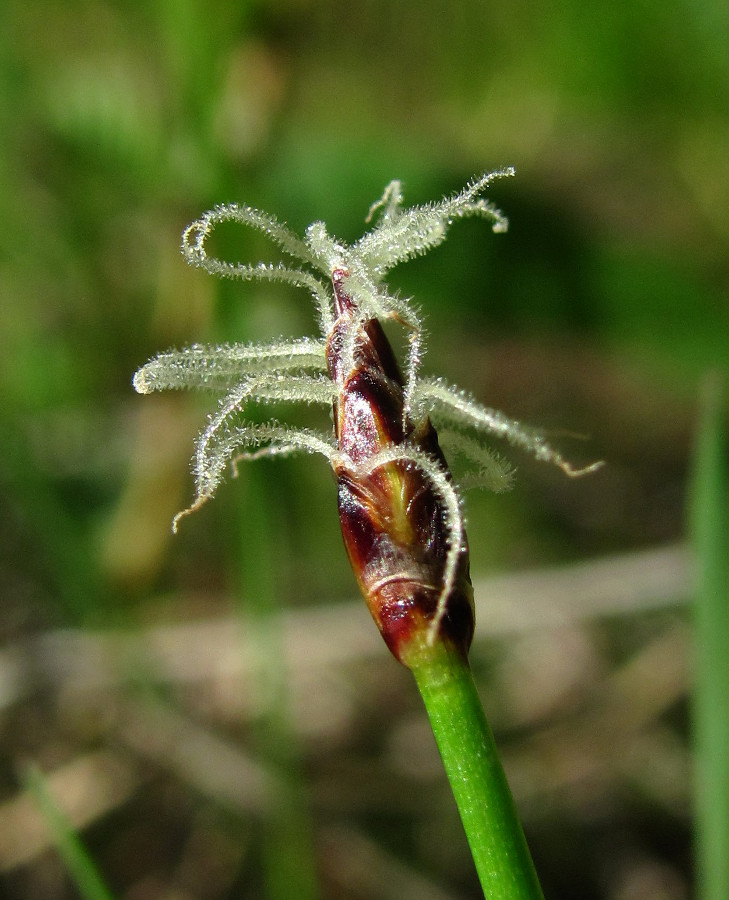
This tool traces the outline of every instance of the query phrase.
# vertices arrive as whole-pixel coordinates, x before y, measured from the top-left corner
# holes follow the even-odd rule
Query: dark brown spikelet
[[[337,268],[332,275],[337,318],[329,335],[326,350],[329,372],[338,387],[334,410],[335,433],[342,461],[335,466],[341,527],[349,559],[371,613],[393,655],[406,665],[409,652],[429,639],[435,619],[437,634],[466,656],[474,631],[473,599],[465,535],[460,535],[460,550],[452,586],[443,609],[439,609],[453,536],[448,527],[448,511],[428,472],[414,460],[413,449],[423,454],[450,479],[447,464],[429,418],[414,424],[405,414],[405,384],[391,346],[378,319],[363,319],[345,287],[349,272]],[[411,457],[391,459],[391,449],[402,447]]]

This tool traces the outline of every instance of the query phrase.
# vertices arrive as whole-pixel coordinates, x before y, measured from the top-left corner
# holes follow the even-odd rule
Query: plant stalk
[[[543,895],[506,778],[467,660],[461,652],[441,640],[433,646],[422,644],[409,654],[406,663],[412,670],[419,688],[459,811],[486,900],[543,900]]]

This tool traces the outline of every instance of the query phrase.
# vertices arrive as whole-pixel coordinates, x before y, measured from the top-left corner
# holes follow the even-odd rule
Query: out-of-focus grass
[[[439,251],[393,273],[392,283],[421,303],[430,332],[427,367],[469,388],[480,400],[536,424],[590,434],[590,441],[563,438],[570,457],[608,459],[607,469],[588,482],[570,483],[519,457],[519,484],[509,497],[474,496],[467,501],[475,572],[551,563],[677,539],[680,533],[696,384],[708,365],[729,369],[729,169],[729,75],[718,3],[687,7],[622,1],[603,8],[571,0],[558,9],[468,2],[446,12],[433,4],[323,2],[80,2],[33,4],[10,0],[0,10],[0,213],[4,225],[0,264],[0,575],[3,599],[0,633],[12,643],[53,626],[144,628],[232,612],[225,590],[239,563],[235,481],[172,540],[168,521],[192,494],[187,460],[209,401],[183,397],[135,397],[130,374],[151,354],[172,344],[311,333],[314,319],[305,294],[214,283],[186,267],[177,250],[183,225],[216,202],[243,201],[274,212],[297,230],[320,217],[347,241],[361,233],[365,212],[390,178],[403,178],[408,202],[436,198],[483,169],[514,163],[518,175],[493,193],[512,221],[509,235],[493,237],[481,222],[463,223]],[[261,854],[245,816],[224,814],[154,768],[155,785],[96,829],[91,848],[122,893],[193,884],[191,859],[210,875],[191,892],[211,896],[256,883]],[[314,790],[314,826],[357,809],[377,847],[394,847],[399,859],[425,860],[468,895],[452,856],[437,863],[418,847],[426,828],[422,812],[393,816],[387,791],[368,785],[364,760],[395,759],[408,722],[387,732],[407,703],[379,679],[399,684],[396,669],[352,674],[357,696],[384,698],[387,716],[368,708],[304,750],[306,771],[331,773]],[[588,783],[598,799],[553,794],[550,803],[575,817],[550,831],[556,894],[570,896],[558,873],[578,869],[554,834],[571,834],[580,861],[594,860],[577,896],[616,896],[641,865],[686,879],[684,818],[655,799],[650,815],[629,817],[628,807],[646,809],[635,792],[625,804]],[[287,607],[334,600],[353,591],[338,532],[331,479],[325,465],[306,459],[263,464],[265,477],[284,485],[288,559],[278,594]],[[1,731],[6,759],[35,758],[50,769],[107,737],[124,690],[104,699],[96,719],[45,690],[4,710]],[[618,664],[625,631],[648,638],[653,625],[562,635],[575,664],[568,673],[545,646],[524,655],[552,660],[555,684],[585,684],[597,693],[598,669]],[[216,711],[215,698],[181,690],[166,699],[245,748],[252,740],[246,717]],[[63,896],[47,859],[7,874],[16,896]],[[503,647],[481,662],[486,685],[524,663],[519,649]],[[231,257],[255,260],[271,251],[257,236],[234,233],[227,237]],[[675,701],[665,743],[686,737],[681,702]],[[361,783],[362,794],[331,798],[325,784]],[[11,767],[0,769],[2,797],[12,798],[17,787]],[[521,734],[518,712],[504,713],[505,727]],[[157,848],[155,861],[138,850],[141,845]]]
[[[62,812],[55,803],[41,772],[31,766],[25,774],[25,782],[29,792],[37,804],[43,818],[61,857],[66,865],[83,900],[113,900],[86,848]]]
[[[247,475],[245,487],[237,505],[240,534],[240,547],[236,555],[239,566],[236,594],[241,598],[241,620],[255,636],[256,659],[253,689],[259,692],[260,711],[254,733],[254,744],[273,771],[278,785],[264,828],[265,833],[263,857],[265,896],[271,900],[285,900],[292,896],[306,900],[314,900],[319,896],[314,849],[315,845],[308,793],[301,769],[300,749],[292,719],[290,672],[287,666],[281,619],[282,605],[277,600],[278,589],[291,565],[284,522],[285,497],[274,482],[267,483],[263,471],[253,471]]]
[[[703,900],[719,900],[729,894],[729,774],[726,767],[729,753],[729,665],[727,652],[729,640],[729,465],[724,418],[725,407],[723,379],[715,375],[705,383],[701,421],[698,429],[691,497],[691,531],[697,571],[695,610],[695,678],[694,729],[696,753],[695,784],[697,827],[696,859],[699,897]]]

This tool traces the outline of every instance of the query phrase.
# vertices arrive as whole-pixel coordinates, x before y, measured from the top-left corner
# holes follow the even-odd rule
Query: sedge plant
[[[141,393],[167,389],[202,388],[219,394],[219,406],[199,438],[193,464],[197,492],[190,506],[175,517],[173,527],[213,497],[228,467],[254,458],[306,452],[324,455],[335,474],[343,539],[357,582],[384,640],[396,659],[413,671],[454,793],[485,896],[502,900],[530,900],[543,896],[493,739],[469,669],[468,654],[474,630],[473,594],[469,574],[469,556],[460,496],[440,444],[464,459],[468,468],[460,486],[480,485],[499,492],[511,486],[510,464],[483,443],[483,436],[497,436],[574,476],[593,470],[598,464],[575,470],[542,436],[440,379],[421,376],[423,322],[411,303],[389,292],[384,277],[392,267],[441,244],[454,220],[472,216],[486,217],[496,233],[507,230],[506,217],[481,195],[495,178],[513,175],[511,168],[476,177],[460,193],[431,204],[404,209],[400,182],[394,180],[369,212],[376,225],[351,247],[329,235],[323,223],[315,222],[301,239],[271,215],[236,204],[216,207],[184,230],[182,252],[188,262],[216,276],[244,281],[279,281],[306,289],[315,300],[321,336],[259,344],[196,345],[159,354],[136,372],[133,385]],[[224,221],[246,225],[266,234],[295,263],[247,264],[229,262],[208,253],[208,238]],[[244,413],[248,402],[318,404],[333,411],[333,433],[296,428],[279,421],[253,422]],[[408,336],[407,358],[402,370],[381,325],[388,318],[402,325]]]

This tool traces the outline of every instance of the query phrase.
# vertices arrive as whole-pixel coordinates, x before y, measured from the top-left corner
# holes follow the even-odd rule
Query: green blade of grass
[[[97,869],[86,848],[68,819],[52,797],[45,778],[37,767],[31,765],[26,772],[24,778],[26,788],[37,804],[50,833],[52,839],[72,878],[84,900],[112,900],[112,895],[105,885]]]
[[[301,772],[298,742],[291,722],[288,680],[281,629],[280,604],[277,600],[277,573],[283,563],[278,555],[286,553],[278,518],[282,515],[275,488],[266,481],[266,473],[250,466],[237,495],[240,529],[240,552],[237,557],[238,579],[245,602],[240,605],[249,633],[256,635],[253,644],[257,648],[256,689],[268,702],[257,723],[255,740],[259,750],[276,773],[279,789],[264,824],[263,858],[267,900],[317,900],[319,893],[313,830],[307,789]]]
[[[697,895],[701,900],[725,900],[729,895],[729,474],[727,470],[727,445],[724,430],[724,401],[722,380],[717,376],[707,381],[703,396],[694,462],[690,512],[690,528],[696,567],[696,591],[694,616],[695,656],[694,719]]]

